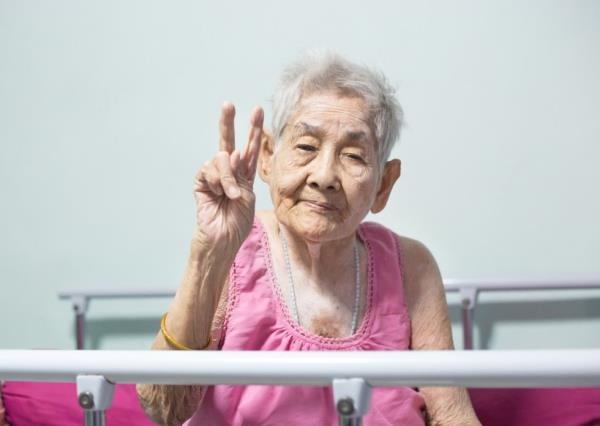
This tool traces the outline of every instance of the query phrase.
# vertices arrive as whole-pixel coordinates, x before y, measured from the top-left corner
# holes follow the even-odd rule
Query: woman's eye
[[[314,146],[306,144],[299,144],[298,143],[297,148],[303,151],[311,152],[316,150],[316,148]]]
[[[347,157],[355,161],[362,162],[364,162],[363,158],[360,155],[356,154],[349,153],[345,155],[347,156]]]

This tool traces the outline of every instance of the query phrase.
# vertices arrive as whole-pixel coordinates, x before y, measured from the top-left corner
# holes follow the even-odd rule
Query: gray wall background
[[[217,148],[217,122],[221,101],[232,100],[238,108],[238,135],[245,135],[251,106],[262,104],[270,120],[269,98],[282,67],[307,48],[328,48],[382,69],[396,86],[407,116],[407,127],[393,155],[403,160],[403,175],[386,210],[375,218],[400,233],[424,241],[434,253],[446,278],[600,278],[600,200],[598,196],[600,141],[600,3],[595,1],[504,1],[410,2],[406,1],[198,2],[122,1],[82,2],[67,0],[21,2],[0,0],[0,252],[1,348],[72,348],[73,320],[69,304],[56,298],[58,290],[84,288],[176,288],[181,277],[195,217],[190,185],[196,170]],[[476,343],[485,348],[600,347],[600,291],[569,291],[559,292],[485,294],[480,298]],[[148,347],[169,300],[92,301],[89,314],[88,346],[108,349]],[[264,186],[256,184],[260,209],[271,205]],[[456,296],[449,297],[454,320],[459,319]],[[457,345],[462,345],[459,329],[455,327]]]

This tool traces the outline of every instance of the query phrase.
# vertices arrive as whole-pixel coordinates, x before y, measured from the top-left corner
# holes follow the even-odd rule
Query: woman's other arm
[[[443,284],[438,266],[429,250],[420,242],[408,238],[400,237],[400,243],[405,282],[405,293],[412,326],[411,346],[413,350],[453,350],[454,346],[452,338],[451,326]],[[428,419],[427,424],[433,426],[468,425],[480,425],[472,406],[466,389],[453,387],[424,387],[419,389],[426,402]]]

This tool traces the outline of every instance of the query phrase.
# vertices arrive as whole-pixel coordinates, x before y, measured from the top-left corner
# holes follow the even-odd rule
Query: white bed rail
[[[361,377],[373,386],[455,386],[478,387],[541,387],[600,386],[600,348],[571,350],[400,351],[194,351],[34,350],[0,350],[0,379],[14,380],[73,381],[79,374],[99,374],[116,383],[197,384],[275,384],[326,386],[335,378]]]
[[[473,349],[473,334],[475,309],[479,292],[518,291],[555,290],[600,289],[600,278],[592,278],[590,279],[577,279],[501,280],[497,279],[481,280],[472,280],[450,279],[444,280],[445,290],[449,292],[460,292],[463,334],[463,349]],[[91,299],[138,298],[150,298],[173,297],[175,293],[174,289],[154,290],[146,290],[126,289],[124,290],[67,290],[59,292],[58,297],[62,299],[70,300],[75,313],[76,331],[76,349],[85,349],[85,316]]]
[[[115,383],[196,384],[240,384],[332,386],[336,408],[342,425],[361,425],[363,416],[368,412],[372,386],[449,386],[472,387],[600,387],[600,349],[589,350],[509,351],[378,351],[356,352],[200,351],[96,351],[0,350],[0,379],[15,380],[76,381],[79,405],[85,410],[85,424],[89,426],[105,425],[105,410],[110,407]]]

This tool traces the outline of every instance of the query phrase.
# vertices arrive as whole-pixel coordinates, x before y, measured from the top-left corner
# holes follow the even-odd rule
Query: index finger
[[[235,109],[234,105],[230,102],[225,102],[222,107],[220,121],[219,125],[220,131],[220,151],[225,151],[231,154],[235,148],[235,136],[234,127]]]

